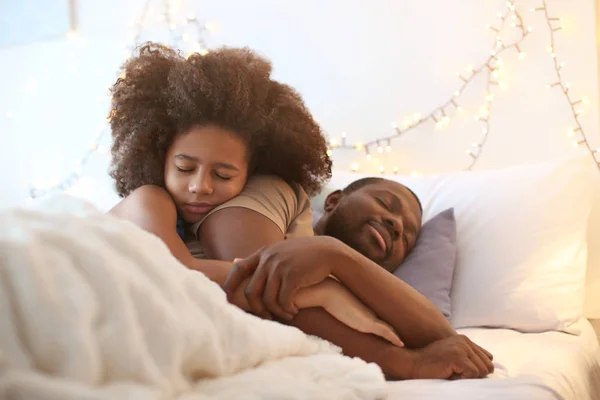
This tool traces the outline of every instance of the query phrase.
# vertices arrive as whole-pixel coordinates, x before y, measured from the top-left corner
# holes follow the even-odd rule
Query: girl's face
[[[243,189],[247,181],[249,156],[246,144],[231,131],[214,125],[196,126],[185,133],[177,136],[168,151],[165,162],[164,176],[166,188],[176,204],[180,216],[188,223],[194,223],[199,221],[214,208],[237,196]]]

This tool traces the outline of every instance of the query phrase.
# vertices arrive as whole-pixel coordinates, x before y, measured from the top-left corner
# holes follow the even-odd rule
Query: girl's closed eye
[[[232,177],[227,175],[216,172],[215,171],[215,176],[219,179],[223,180],[224,181],[228,181],[232,179]]]
[[[186,173],[190,173],[194,171],[194,168],[184,168],[177,166],[176,167],[179,172]]]

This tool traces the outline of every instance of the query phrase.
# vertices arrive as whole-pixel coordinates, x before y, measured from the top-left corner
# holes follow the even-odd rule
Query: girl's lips
[[[188,203],[183,206],[188,210],[188,211],[194,214],[205,214],[211,211],[214,207],[213,205],[205,203]]]

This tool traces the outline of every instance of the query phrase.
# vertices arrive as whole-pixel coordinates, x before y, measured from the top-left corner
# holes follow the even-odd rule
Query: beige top
[[[285,239],[297,237],[313,236],[313,220],[310,201],[309,197],[299,184],[292,187],[280,178],[275,176],[262,175],[250,178],[242,192],[234,198],[212,210],[200,221],[190,226],[186,233],[185,240],[186,245],[195,258],[206,258],[201,243],[201,238],[197,237],[199,228],[203,221],[210,215],[219,210],[232,207],[240,207],[253,210],[268,218],[276,224],[284,235]]]

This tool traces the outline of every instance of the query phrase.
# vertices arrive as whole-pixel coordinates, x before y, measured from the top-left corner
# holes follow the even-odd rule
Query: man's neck
[[[324,214],[319,219],[313,226],[314,236],[319,236],[324,235],[325,228],[327,223],[328,215]]]

